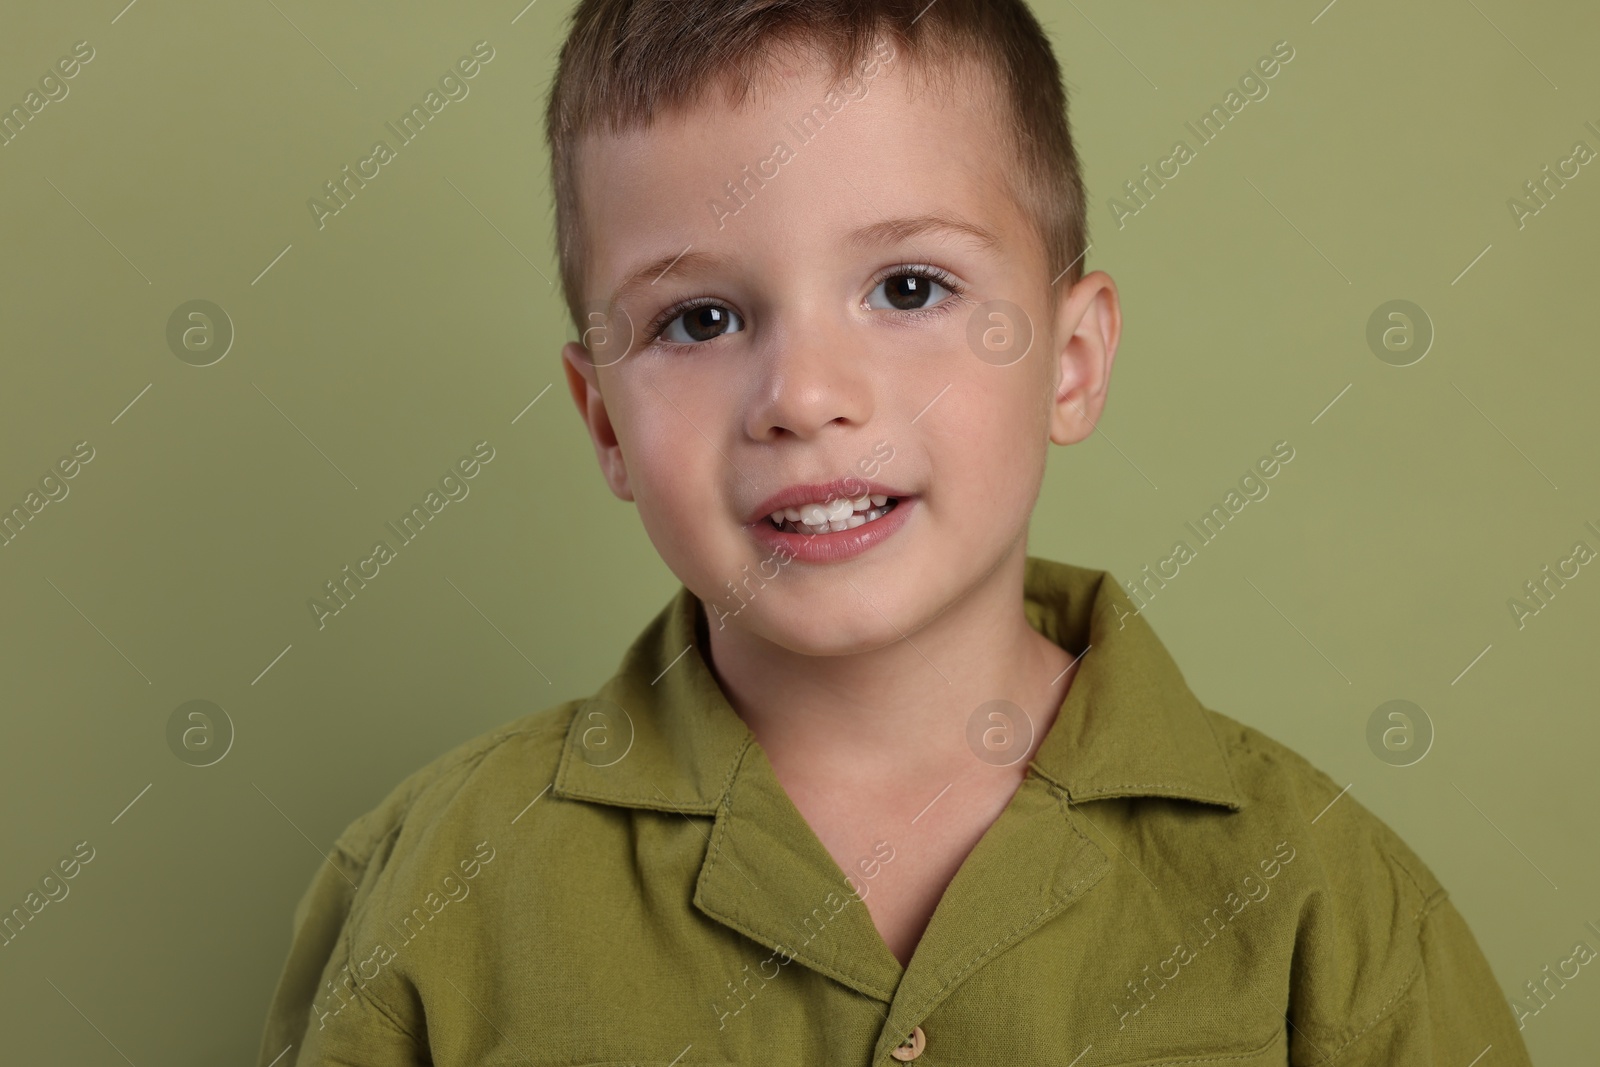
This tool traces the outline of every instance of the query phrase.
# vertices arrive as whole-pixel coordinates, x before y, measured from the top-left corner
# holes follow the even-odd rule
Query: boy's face
[[[713,632],[725,626],[810,656],[870,650],[910,634],[1020,560],[1050,441],[1067,444],[1086,438],[1101,410],[1120,328],[1115,286],[1098,271],[1068,289],[1050,284],[1068,265],[1045,262],[1040,239],[1008,191],[1014,156],[982,92],[912,95],[904,56],[884,43],[872,65],[831,96],[820,65],[789,58],[737,112],[716,92],[689,112],[663,115],[647,130],[588,137],[581,154],[581,221],[587,252],[584,298],[594,311],[586,341],[564,348],[568,378],[613,492],[636,503],[647,533],[672,572],[705,603]],[[775,493],[840,480],[839,497],[869,497],[853,528],[817,534],[771,523]],[[795,503],[803,522],[829,517]],[[893,497],[893,507],[875,507],[870,494]]]

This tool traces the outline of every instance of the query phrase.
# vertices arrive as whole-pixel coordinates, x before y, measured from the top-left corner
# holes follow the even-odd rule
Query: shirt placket
[[[981,1050],[965,1047],[968,1035],[950,1034],[962,1055],[950,1060],[951,1044],[928,1019],[935,1009],[960,993],[961,983],[982,967],[1010,950],[1092,889],[1106,875],[1110,865],[1106,854],[1087,834],[1070,811],[1065,793],[1031,773],[963,862],[943,894],[900,981],[873,1062],[884,1065],[925,1058],[927,1063],[956,1062]],[[1004,1014],[1004,1004],[976,1006],[977,1015],[994,1018]]]
[[[1064,792],[1031,773],[959,868],[937,906],[907,967],[902,968],[880,936],[866,907],[851,894],[843,872],[789,799],[759,749],[751,746],[719,809],[693,902],[701,912],[802,965],[875,1000],[884,1007],[884,1019],[871,1062],[888,1065],[911,1061],[940,1062],[941,1033],[926,1020],[978,968],[1004,953],[1088,891],[1109,869],[1107,857],[1071,816]],[[802,916],[823,915],[829,924],[827,937],[808,937]],[[835,914],[829,900],[847,902]]]

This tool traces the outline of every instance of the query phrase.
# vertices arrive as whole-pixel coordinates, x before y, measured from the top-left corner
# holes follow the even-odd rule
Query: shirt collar
[[[1024,571],[1024,607],[1030,625],[1081,661],[1056,720],[1029,765],[1033,771],[1062,788],[1073,801],[1139,796],[1175,798],[1237,809],[1243,804],[1223,749],[1203,708],[1154,632],[1109,573],[1029,556]],[[555,795],[610,804],[715,815],[753,735],[726,700],[703,655],[709,647],[705,613],[697,597],[683,586],[629,648],[616,674],[580,705],[569,730],[553,787]]]

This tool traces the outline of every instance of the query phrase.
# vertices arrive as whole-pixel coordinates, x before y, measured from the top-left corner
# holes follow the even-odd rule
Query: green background
[[[569,4],[177,4],[9,4],[0,38],[0,102],[9,108],[79,39],[97,55],[0,155],[0,505],[16,504],[78,440],[97,455],[0,555],[5,710],[0,760],[0,905],[10,909],[81,839],[97,855],[0,957],[0,1043],[15,1063],[250,1063],[288,939],[291,909],[335,835],[411,771],[457,743],[531,710],[592,691],[676,587],[631,510],[606,491],[558,370],[568,326],[557,295],[541,114]],[[1590,164],[1520,230],[1505,202],[1600,123],[1600,10],[1573,2],[1528,9],[1504,0],[1166,5],[1056,0],[1035,5],[1063,58],[1093,206],[1090,263],[1119,281],[1127,320],[1102,434],[1053,456],[1029,551],[1130,577],[1157,560],[1276,441],[1289,440],[1297,457],[1149,606],[1148,615],[1203,701],[1282,740],[1326,770],[1405,836],[1453,892],[1508,995],[1568,954],[1600,913],[1595,640],[1600,630],[1600,566],[1589,566],[1519,631],[1505,602],[1600,522],[1593,294],[1600,165]],[[497,455],[417,541],[319,632],[305,604],[480,439]],[[306,204],[481,39],[496,57],[321,231]],[[1121,230],[1107,202],[1282,39],[1296,58]],[[1600,976],[1587,967],[1524,1031],[1538,1063],[1592,1062],[1600,1051]],[[1382,363],[1365,342],[1369,315],[1395,298],[1421,305],[1438,334],[1424,360],[1405,368]],[[167,348],[167,318],[193,298],[220,304],[238,332],[225,359],[195,368]],[[168,750],[167,719],[191,698],[221,704],[237,733],[224,759],[196,769]],[[1367,746],[1372,710],[1397,697],[1424,707],[1437,734],[1422,762],[1394,768]]]

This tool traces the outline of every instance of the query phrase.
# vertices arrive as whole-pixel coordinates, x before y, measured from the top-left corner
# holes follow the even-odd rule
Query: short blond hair
[[[1014,195],[1039,234],[1048,263],[1071,283],[1081,278],[1087,239],[1086,194],[1071,136],[1061,70],[1041,25],[1021,0],[582,0],[575,6],[546,109],[561,286],[573,322],[581,331],[586,323],[582,291],[585,250],[579,223],[577,157],[582,137],[603,130],[615,135],[650,125],[658,112],[696,105],[714,85],[723,85],[730,108],[744,101],[777,45],[808,47],[831,61],[834,86],[845,81],[885,38],[931,80],[949,81],[973,63],[992,74],[1002,112],[997,118],[1009,135],[1017,162]]]

